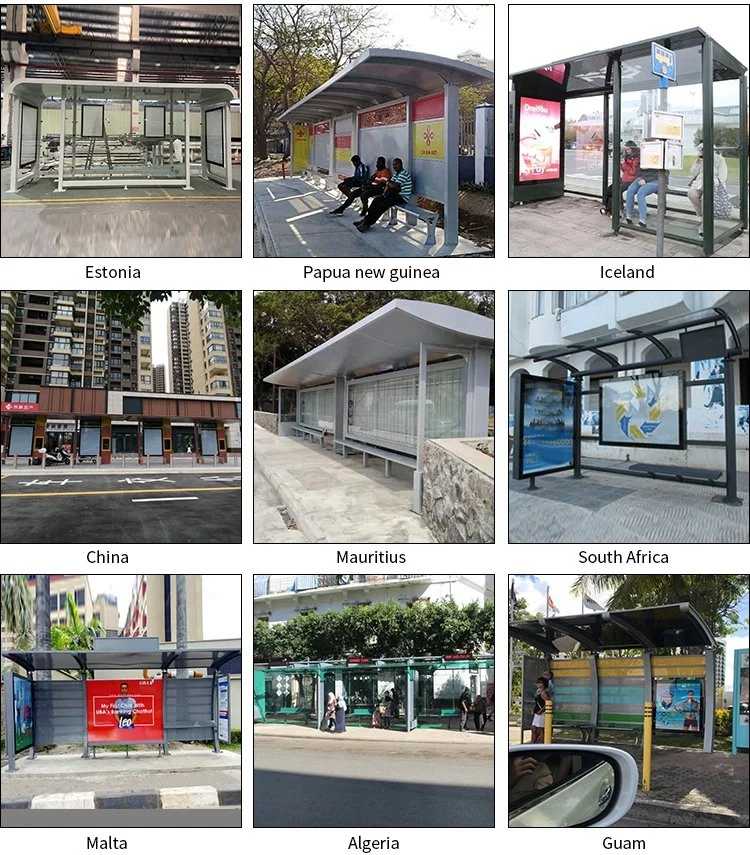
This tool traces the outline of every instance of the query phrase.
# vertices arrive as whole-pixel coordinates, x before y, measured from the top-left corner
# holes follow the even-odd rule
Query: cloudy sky
[[[560,611],[561,616],[575,615],[583,612],[581,599],[571,594],[570,589],[578,575],[534,575],[514,576],[516,596],[526,599],[528,611],[532,613],[540,612],[546,615],[546,592],[549,585],[549,594],[554,604]],[[731,690],[733,682],[733,653],[735,649],[749,648],[748,629],[746,627],[723,640],[726,646],[725,687]],[[748,595],[745,596],[736,607],[742,623],[748,616]],[[604,591],[596,594],[590,592],[590,596],[604,608],[612,591]],[[585,613],[591,613],[588,608]]]

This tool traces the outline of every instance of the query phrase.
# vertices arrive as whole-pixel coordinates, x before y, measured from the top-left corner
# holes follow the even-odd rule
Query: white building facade
[[[549,361],[535,361],[529,357],[558,348],[576,345],[657,324],[668,326],[717,308],[725,312],[735,325],[743,352],[730,362],[735,391],[735,413],[726,415],[722,397],[720,402],[712,386],[693,385],[686,388],[687,427],[687,448],[680,450],[603,446],[598,443],[598,383],[606,377],[583,377],[582,457],[724,469],[724,417],[735,419],[737,439],[737,469],[742,472],[748,472],[748,406],[750,402],[750,361],[748,357],[748,334],[749,308],[747,291],[528,291],[509,291],[509,413],[513,412],[518,377],[523,373],[565,380],[568,373],[564,367]],[[654,342],[644,338],[603,347],[623,365],[661,359],[661,352]],[[608,369],[606,378],[618,376],[618,371],[599,355],[583,352],[564,356],[564,360],[579,370]],[[679,330],[657,336],[673,355],[680,355],[680,334]],[[665,366],[665,371],[684,371],[687,380],[696,380],[697,363],[685,362]],[[735,345],[727,330],[728,347]],[[620,372],[619,376],[631,376],[634,372]],[[645,374],[655,368],[635,372]]]

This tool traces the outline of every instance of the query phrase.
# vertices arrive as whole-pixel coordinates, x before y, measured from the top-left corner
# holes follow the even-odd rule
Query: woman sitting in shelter
[[[731,203],[726,188],[728,169],[725,158],[718,151],[714,151],[714,217],[727,218],[731,217]],[[698,229],[698,235],[703,237],[703,174],[704,170],[703,151],[703,143],[698,143],[697,148],[697,158],[691,170],[688,186],[687,196],[699,218]]]
[[[626,222],[632,225],[632,217],[636,196],[638,201],[639,213],[638,225],[642,228],[647,228],[647,208],[646,197],[658,191],[658,169],[643,169],[640,162],[633,181],[628,188],[626,195]],[[666,170],[666,182],[669,178],[669,172]]]
[[[621,184],[620,189],[623,194],[635,179],[639,163],[639,151],[635,142],[629,139],[624,146],[624,150],[625,156],[620,165],[621,175]],[[600,211],[602,215],[612,216],[612,203],[613,183],[608,186],[604,199],[604,204]]]

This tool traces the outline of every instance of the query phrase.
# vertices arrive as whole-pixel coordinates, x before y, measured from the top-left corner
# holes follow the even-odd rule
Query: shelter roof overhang
[[[464,349],[479,346],[492,347],[494,340],[494,321],[470,311],[435,303],[397,299],[371,314],[288,365],[264,378],[269,384],[289,386],[309,386],[323,383],[339,376],[351,377],[363,372],[372,373],[396,368],[419,353],[420,341],[436,347]]]
[[[10,84],[10,94],[37,102],[52,98],[62,98],[64,89],[68,98],[74,95],[80,100],[162,100],[173,94],[175,98],[201,104],[228,103],[238,98],[236,90],[225,84],[169,83],[147,84],[130,82],[54,79],[35,78],[18,80]]]
[[[724,356],[740,355],[743,351],[741,339],[731,315],[723,308],[714,307],[710,310],[698,312],[671,323],[660,322],[642,325],[637,328],[622,329],[581,342],[534,353],[524,357],[535,362],[552,361],[568,369],[572,376],[583,376],[642,368],[673,365],[685,361],[679,348],[674,353],[658,336],[680,331],[723,324],[729,329],[730,338]],[[649,341],[661,351],[662,360],[653,360],[647,364],[643,363],[620,364],[616,356],[607,352],[605,348],[640,339],[644,339]],[[608,366],[587,371],[579,369],[566,361],[570,356],[584,352],[594,354],[606,361]]]
[[[509,633],[512,638],[524,642],[550,654],[556,654],[562,651],[570,652],[575,642],[592,653],[608,650],[637,649],[651,650],[661,648],[688,647],[713,647],[717,644],[708,625],[688,602],[660,606],[625,610],[616,610],[576,615],[541,618],[509,623]]]
[[[51,650],[8,650],[2,652],[2,656],[19,665],[28,672],[42,670],[90,670],[105,669],[140,670],[148,668],[166,670],[179,668],[220,670],[226,673],[240,673],[241,661],[241,648],[191,648],[176,650],[130,651]]]
[[[408,51],[370,48],[317,89],[289,108],[277,118],[281,121],[308,123],[320,122],[350,112],[369,108],[408,96],[418,98],[441,91],[446,83],[461,85],[477,85],[493,81],[494,73],[476,66],[440,56]]]

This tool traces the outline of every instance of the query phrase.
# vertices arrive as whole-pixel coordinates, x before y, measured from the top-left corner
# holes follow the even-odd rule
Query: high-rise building
[[[153,366],[153,391],[157,393],[166,393],[165,365],[163,364]]]
[[[193,382],[190,347],[190,340],[188,316],[188,304],[186,300],[180,300],[170,304],[169,311],[169,334],[168,367],[171,385],[171,392],[175,394],[193,394]]]
[[[1,303],[2,331],[2,388],[12,392],[12,400],[19,402],[32,399],[42,385],[76,388],[99,388],[114,391],[133,391],[152,390],[150,320],[144,317],[141,332],[130,331],[116,318],[108,319],[104,314],[97,291],[3,291]]]
[[[232,385],[232,394],[241,398],[241,330],[227,325],[228,354]]]
[[[176,575],[165,575],[149,574],[136,576],[133,591],[122,634],[136,637],[145,636],[158,637],[160,642],[176,642],[176,621],[177,579]],[[187,641],[198,641],[203,639],[202,587],[202,575],[186,575]]]
[[[224,317],[224,311],[209,301],[202,303],[191,300],[188,305],[190,352],[193,376],[194,393],[222,396],[230,396],[238,393],[233,391],[232,374],[230,366],[230,333]]]

